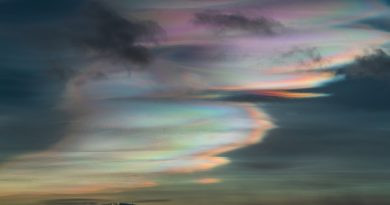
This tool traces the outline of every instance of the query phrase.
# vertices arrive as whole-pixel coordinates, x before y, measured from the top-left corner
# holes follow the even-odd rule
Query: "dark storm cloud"
[[[152,55],[148,48],[149,46],[157,43],[164,34],[163,29],[156,23],[152,21],[140,20],[132,18],[126,18],[114,11],[109,5],[97,0],[61,0],[57,1],[41,0],[34,1],[22,0],[0,2],[0,24],[5,30],[1,35],[7,35],[15,41],[15,44],[21,44],[45,56],[41,60],[46,62],[46,67],[50,67],[54,70],[50,72],[61,76],[70,75],[74,73],[74,68],[81,68],[80,63],[90,63],[96,61],[108,60],[112,63],[122,63],[128,67],[135,67],[133,65],[144,65],[148,63],[152,60]],[[67,69],[71,71],[62,70]]]
[[[358,56],[352,64],[340,70],[340,72],[345,74],[350,77],[365,78],[386,79],[390,77],[390,57],[383,49],[377,49],[372,52],[368,52],[366,55]]]
[[[88,1],[81,10],[81,19],[75,19],[75,25],[71,25],[71,37],[77,45],[88,50],[91,50],[109,58],[116,60],[131,62],[139,64],[145,64],[150,62],[152,56],[147,48],[144,44],[158,41],[160,36],[163,32],[163,30],[157,23],[150,21],[129,20],[119,15],[103,4],[95,1]]]
[[[239,30],[244,31],[255,34],[269,35],[270,36],[277,34],[277,31],[284,27],[283,24],[273,19],[265,17],[261,17],[253,18],[247,17],[241,14],[228,14],[220,13],[216,11],[205,11],[207,12],[202,12],[194,14],[194,23],[196,24],[210,26],[222,31],[229,30]]]

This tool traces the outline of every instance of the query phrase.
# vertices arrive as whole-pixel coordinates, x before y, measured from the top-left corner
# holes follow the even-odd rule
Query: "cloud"
[[[250,18],[245,16],[241,14],[229,14],[219,13],[215,11],[208,11],[204,12],[196,13],[194,17],[194,23],[200,25],[210,26],[211,27],[216,28],[221,31],[230,30],[236,30],[248,32],[254,34],[264,35],[271,36],[276,35],[280,29],[284,28],[283,24],[273,19],[261,16],[256,18]]]
[[[151,62],[153,56],[149,48],[156,44],[164,38],[164,31],[158,24],[153,21],[143,20],[123,16],[111,8],[109,2],[103,3],[103,1],[93,0],[59,0],[55,2],[47,0],[38,0],[33,2],[26,0],[17,0],[0,2],[0,24],[4,29],[2,36],[9,39],[13,43],[12,47],[16,47],[17,44],[24,46],[23,52],[34,50],[35,59],[41,58],[41,62],[45,62],[50,74],[58,76],[61,78],[69,78],[75,75],[89,64],[98,62],[107,61],[114,67],[119,64],[127,69],[143,66]]]
[[[281,57],[285,58],[292,57],[302,56],[306,59],[303,60],[309,59],[311,61],[315,62],[319,62],[322,60],[322,56],[317,47],[311,47],[305,48],[295,47],[290,50],[284,53],[283,53]]]
[[[67,29],[59,28],[58,25],[50,26],[42,32],[52,34],[59,36],[53,38],[57,41],[64,42],[64,47],[68,46],[70,50],[75,50],[79,55],[76,65],[70,66],[66,62],[56,61],[51,61],[51,73],[61,77],[65,77],[73,76],[80,72],[80,68],[85,68],[91,65],[90,67],[97,67],[96,64],[110,64],[110,66],[104,66],[104,68],[95,68],[95,70],[86,72],[90,79],[100,79],[105,78],[107,74],[114,72],[126,70],[131,70],[140,66],[144,67],[151,62],[153,58],[153,54],[149,48],[156,45],[165,36],[163,28],[159,26],[156,22],[147,20],[140,20],[128,17],[125,18],[113,10],[110,6],[99,1],[91,0],[85,0],[79,7],[75,15],[67,18],[63,21]]]
[[[292,48],[286,52],[282,53],[278,59],[278,61],[281,61],[285,63],[297,64],[297,67],[295,71],[296,71],[303,70],[301,71],[311,70],[314,68],[321,68],[326,66],[327,62],[327,60],[323,58],[322,54],[321,53],[317,47],[294,47]]]
[[[390,57],[388,53],[381,49],[374,49],[376,50],[366,52],[366,54],[361,56],[356,57],[355,61],[350,65],[340,71],[341,73],[345,74],[349,77],[358,78],[365,78],[386,79],[390,77]]]
[[[130,63],[143,64],[149,63],[152,57],[146,45],[148,43],[156,43],[160,39],[163,29],[156,23],[152,21],[141,21],[132,19],[132,20],[124,18],[103,4],[96,1],[88,1],[81,11],[81,19],[76,19],[75,25],[71,25],[71,37],[77,46],[97,53],[105,57]]]

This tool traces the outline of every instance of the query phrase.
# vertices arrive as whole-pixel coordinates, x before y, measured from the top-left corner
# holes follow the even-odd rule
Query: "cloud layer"
[[[247,32],[253,34],[264,35],[271,36],[277,34],[277,31],[283,28],[283,24],[273,19],[269,18],[263,16],[254,18],[247,17],[241,14],[230,14],[220,13],[216,11],[206,11],[204,12],[196,13],[194,17],[194,24],[209,26],[223,32],[231,30],[237,30]]]

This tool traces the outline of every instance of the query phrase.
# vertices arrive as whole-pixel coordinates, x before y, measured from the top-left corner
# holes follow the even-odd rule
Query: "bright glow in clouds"
[[[202,184],[212,184],[221,182],[221,180],[217,178],[201,178],[203,179],[199,179],[195,182],[197,183]]]
[[[105,114],[92,114],[86,122],[78,131],[70,132],[69,136],[47,151],[18,157],[3,165],[0,174],[0,190],[7,190],[2,195],[13,193],[71,193],[76,194],[103,191],[113,191],[154,186],[158,185],[158,175],[166,173],[187,173],[199,171],[205,171],[224,164],[229,163],[229,159],[216,155],[259,142],[263,137],[266,131],[273,126],[268,117],[260,109],[248,104],[225,104],[198,102],[133,102],[119,101],[105,104]],[[204,180],[199,183],[215,183],[215,181]],[[8,183],[6,179],[13,179]]]
[[[265,90],[262,90],[258,91],[250,91],[250,93],[257,94],[265,96],[277,97],[284,98],[308,98],[321,97],[325,97],[329,95],[327,94],[318,93],[302,92],[296,92],[282,91],[278,91],[268,90],[270,91]]]

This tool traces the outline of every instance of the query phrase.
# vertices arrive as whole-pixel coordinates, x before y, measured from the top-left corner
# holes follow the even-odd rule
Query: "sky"
[[[384,205],[390,203],[390,138],[390,16],[390,2],[386,0],[271,0],[0,0],[0,204],[15,205],[71,205],[125,203],[167,205],[197,204],[282,205]]]

